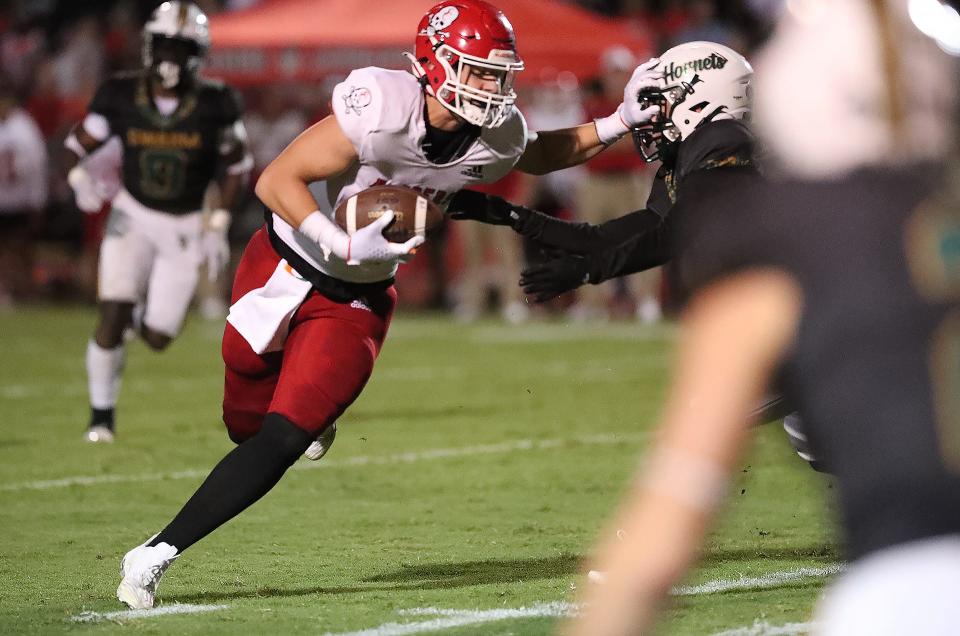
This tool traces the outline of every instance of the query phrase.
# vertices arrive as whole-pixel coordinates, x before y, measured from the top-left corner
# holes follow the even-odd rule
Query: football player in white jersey
[[[513,79],[523,66],[509,21],[497,8],[481,0],[445,0],[428,11],[419,24],[411,72],[369,68],[353,71],[333,92],[333,114],[301,134],[264,170],[255,190],[268,209],[266,227],[258,231],[247,246],[237,272],[222,346],[226,369],[223,419],[231,439],[239,445],[220,462],[167,528],[124,556],[118,598],[133,608],[152,607],[157,581],[167,566],[187,548],[267,493],[308,446],[310,458],[320,458],[332,441],[336,420],[363,390],[385,337],[396,301],[393,280],[398,264],[408,258],[422,239],[416,236],[405,244],[390,243],[381,235],[392,213],[349,235],[320,210],[307,185],[325,180],[332,205],[376,184],[413,187],[443,206],[461,187],[496,181],[513,168],[537,175],[582,163],[659,110],[638,104],[638,91],[655,86],[662,75],[648,66],[639,67],[624,91],[631,96],[610,116],[570,129],[530,134],[514,100]]]

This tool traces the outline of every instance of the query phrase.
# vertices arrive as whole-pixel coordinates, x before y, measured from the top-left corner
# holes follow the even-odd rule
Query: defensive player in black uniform
[[[754,138],[742,121],[751,112],[748,92],[752,69],[744,57],[725,46],[710,42],[693,42],[674,47],[663,54],[657,67],[664,75],[664,88],[640,97],[660,106],[663,114],[645,127],[633,131],[636,143],[647,161],[662,161],[645,208],[598,225],[565,222],[491,196],[464,190],[456,195],[449,208],[452,218],[507,225],[542,247],[558,252],[555,258],[525,270],[521,282],[526,292],[540,302],[587,283],[593,284],[667,263],[674,251],[673,228],[678,209],[696,204],[704,181],[709,188],[725,187],[725,182],[755,179]]]
[[[611,528],[627,529],[629,541],[618,541],[610,530],[596,557],[608,584],[585,589],[585,612],[567,633],[577,636],[622,636],[646,632],[659,605],[692,560],[748,435],[743,417],[779,367],[785,370],[782,387],[804,414],[808,434],[835,474],[849,567],[823,598],[813,632],[823,636],[925,634],[955,634],[960,616],[954,593],[960,583],[960,224],[960,189],[945,167],[944,152],[956,134],[957,66],[913,27],[903,4],[850,0],[829,26],[789,15],[758,73],[758,114],[770,122],[763,137],[794,176],[785,181],[757,181],[735,192],[720,193],[687,217],[677,230],[680,241],[700,247],[677,255],[693,296],[684,312],[678,367],[649,466]],[[838,79],[845,70],[819,68],[804,77],[811,52],[831,48],[839,41],[870,43],[856,53],[859,83],[803,112],[803,116],[763,106],[788,103]]]
[[[452,218],[507,225],[553,255],[550,259],[525,269],[520,282],[526,293],[540,303],[587,283],[595,284],[669,263],[677,253],[699,250],[698,240],[679,241],[676,229],[690,209],[698,209],[717,193],[744,188],[760,179],[754,136],[744,122],[750,115],[749,86],[753,70],[742,56],[721,44],[692,41],[664,52],[656,68],[664,73],[664,88],[641,95],[640,99],[660,106],[663,116],[632,132],[638,149],[647,161],[662,161],[645,208],[598,225],[563,221],[492,196],[466,190],[457,193],[449,209]],[[788,417],[783,425],[799,455],[821,470],[821,463],[811,454],[798,417],[778,393],[759,402],[750,419],[767,423]],[[671,289],[680,302],[688,292],[689,264],[676,263],[664,269]]]
[[[100,254],[98,292],[100,314],[93,339],[88,344],[86,358],[92,415],[85,439],[92,442],[113,441],[114,413],[124,361],[124,333],[131,325],[151,348],[162,351],[179,332],[197,283],[199,265],[204,261],[212,278],[230,258],[226,235],[230,220],[229,211],[253,162],[247,149],[238,96],[226,86],[198,77],[198,70],[210,42],[206,15],[190,2],[173,1],[160,4],[144,27],[143,70],[111,77],[99,87],[84,119],[67,139],[68,180],[75,192],[78,206],[88,212],[98,211],[104,202],[100,186],[83,167],[83,159],[114,135],[123,144],[122,187],[114,198]],[[218,178],[221,207],[205,215],[202,210],[208,185]]]

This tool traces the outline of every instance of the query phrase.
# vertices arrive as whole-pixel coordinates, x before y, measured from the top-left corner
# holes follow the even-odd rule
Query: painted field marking
[[[575,615],[578,610],[578,605],[565,602],[539,603],[529,607],[476,610],[427,607],[399,610],[398,614],[405,616],[434,616],[439,618],[410,623],[386,623],[374,628],[351,632],[328,633],[324,636],[399,636],[440,631],[468,625],[514,619],[545,617],[557,618]],[[759,577],[717,580],[694,586],[681,586],[672,590],[672,594],[678,596],[708,595],[734,590],[770,588],[807,578],[821,578],[840,572],[844,566],[836,565],[776,572]],[[200,613],[226,609],[228,605],[173,604],[147,610],[131,610],[102,613],[84,612],[71,618],[75,622],[119,621],[168,615]],[[807,633],[814,627],[814,623],[790,623],[780,626],[772,626],[764,622],[757,622],[753,625],[719,632],[713,636],[794,636]]]
[[[407,623],[388,622],[376,627],[352,632],[328,633],[323,636],[399,636],[442,631],[468,625],[505,620],[542,617],[560,618],[575,615],[580,607],[576,604],[561,602],[553,602],[518,608],[501,608],[490,610],[473,610],[429,607],[404,609],[397,611],[400,616],[437,616],[431,620]],[[694,586],[680,586],[673,589],[670,594],[677,596],[692,596],[716,594],[733,590],[766,589],[777,587],[799,580],[810,578],[822,578],[840,572],[844,565],[837,564],[832,566],[805,568],[771,573],[758,577],[731,579],[721,579]],[[813,627],[813,623],[789,623],[780,627],[758,622],[753,625],[719,633],[713,636],[794,636],[807,633]]]
[[[756,621],[752,626],[738,627],[713,634],[712,636],[797,636],[807,634],[817,628],[818,624],[814,622],[794,623],[789,623],[777,626],[764,622]]]
[[[170,605],[166,605],[156,608],[141,610],[130,610],[101,613],[90,611],[83,612],[70,618],[73,622],[86,623],[109,621],[120,621],[161,616],[184,614],[192,614],[210,612],[226,609],[228,605],[206,605],[184,604],[175,603]]]
[[[413,615],[438,615],[442,617],[424,621],[409,623],[386,623],[377,627],[353,632],[327,633],[323,636],[399,636],[442,631],[463,626],[512,619],[543,617],[561,617],[570,615],[576,610],[573,605],[563,602],[537,604],[531,607],[511,608],[504,608],[489,610],[450,610],[434,608],[417,608],[410,610],[403,610],[400,614]]]
[[[732,590],[763,589],[774,588],[799,580],[825,578],[841,572],[846,567],[842,564],[833,564],[827,566],[800,568],[793,570],[776,572],[756,577],[743,577],[736,579],[718,580],[691,586],[680,586],[672,590],[672,594],[678,596],[694,596],[721,593]]]
[[[605,434],[540,440],[524,439],[492,444],[430,449],[379,456],[357,456],[340,460],[326,459],[315,462],[300,462],[294,465],[291,470],[308,470],[404,464],[433,460],[484,455],[545,450],[562,447],[567,444],[608,445],[637,442],[647,438],[648,433],[624,435]],[[0,492],[17,492],[27,490],[45,490],[77,486],[90,486],[119,483],[132,483],[201,478],[209,474],[211,468],[189,469],[166,473],[119,474],[77,476],[48,480],[40,480],[0,485]]]

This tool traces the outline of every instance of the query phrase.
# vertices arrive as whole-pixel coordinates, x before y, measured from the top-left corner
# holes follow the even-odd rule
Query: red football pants
[[[279,414],[309,433],[318,434],[335,421],[359,395],[371,375],[374,363],[386,336],[397,298],[394,287],[368,294],[354,303],[337,303],[312,290],[294,315],[282,351],[256,354],[233,326],[227,323],[222,342],[222,352],[225,368],[223,418],[231,440],[240,443],[258,432],[267,413]],[[266,231],[260,228],[253,236],[244,251],[234,282],[231,302],[235,302],[248,292],[265,285],[281,259],[271,246]]]

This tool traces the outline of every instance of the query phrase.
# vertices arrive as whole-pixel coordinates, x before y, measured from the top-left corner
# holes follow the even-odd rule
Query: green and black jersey
[[[242,114],[242,107],[236,92],[221,83],[198,78],[192,89],[181,97],[175,111],[165,116],[157,110],[149,88],[148,76],[144,71],[114,76],[102,84],[90,104],[89,111],[103,116],[109,124],[111,135],[116,135],[124,147],[122,183],[133,197],[148,207],[174,214],[193,212],[201,208],[205,191],[210,181],[215,178],[219,163],[221,143],[225,132],[230,130]]]

